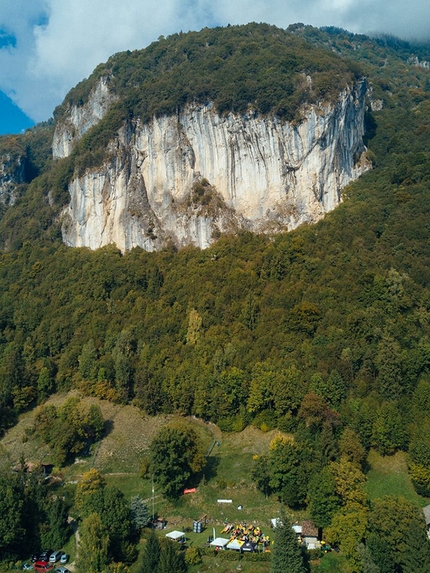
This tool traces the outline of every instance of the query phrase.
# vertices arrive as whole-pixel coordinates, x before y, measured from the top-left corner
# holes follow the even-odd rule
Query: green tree
[[[118,488],[107,486],[103,476],[94,468],[84,474],[82,480],[78,483],[75,496],[75,505],[83,519],[92,514],[97,514],[102,521],[104,529],[108,535],[109,541],[107,549],[109,557],[118,562],[123,562],[127,564],[133,560],[134,551],[130,545],[132,537],[134,531],[131,508],[124,495]]]
[[[98,405],[91,405],[88,411],[83,407],[79,398],[71,397],[61,407],[57,408],[52,405],[46,405],[36,414],[35,430],[53,450],[57,465],[63,465],[75,455],[83,451],[88,445],[101,437],[104,427],[104,420]]]
[[[162,428],[152,442],[150,447],[151,469],[153,473],[155,481],[160,485],[167,498],[171,499],[175,499],[179,497],[181,491],[188,482],[190,478],[202,470],[205,464],[205,458],[197,435],[193,429],[182,425],[173,425]]]
[[[359,543],[357,548],[358,554],[361,560],[361,569],[362,573],[381,573],[380,569],[375,563],[372,558],[372,556],[369,547],[363,543]]]
[[[378,377],[381,393],[386,400],[397,399],[401,396],[402,386],[401,348],[397,341],[385,333],[378,346],[378,353],[375,360],[378,370]]]
[[[158,567],[160,559],[160,555],[161,549],[159,540],[155,532],[152,529],[149,534],[143,550],[140,568],[140,573],[153,573],[158,572]]]
[[[0,522],[0,551],[2,555],[8,555],[12,556],[18,554],[20,540],[24,535],[24,529],[22,519],[23,498],[20,494],[16,480],[7,476],[0,476],[0,512],[1,517]]]
[[[304,501],[307,489],[307,481],[303,482],[301,478],[305,477],[303,471],[305,466],[302,462],[301,451],[298,445],[286,439],[279,439],[275,438],[271,443],[269,455],[269,462],[270,480],[269,485],[271,490],[278,493],[281,500],[289,506],[294,507],[301,505]]]
[[[37,382],[37,388],[39,400],[43,400],[47,398],[52,392],[54,387],[54,380],[50,371],[46,366],[41,368]]]
[[[413,520],[410,524],[408,528],[404,533],[405,537],[405,550],[399,559],[402,569],[402,573],[418,573],[426,571],[430,571],[430,546],[425,529],[424,521]]]
[[[187,569],[183,552],[180,552],[176,542],[166,539],[161,547],[160,558],[158,566],[158,573],[185,573]]]
[[[378,573],[392,573],[395,569],[395,564],[392,556],[390,547],[385,540],[380,538],[378,534],[374,533],[367,533],[366,547],[368,551],[368,556],[378,569]]]
[[[78,370],[83,379],[87,380],[91,380],[95,378],[97,373],[97,350],[95,347],[94,342],[91,338],[87,343],[83,345],[81,354],[78,359],[79,363],[79,367]]]
[[[60,497],[54,497],[44,502],[45,508],[46,521],[41,524],[41,544],[45,547],[63,547],[68,540],[71,532],[68,522],[68,512],[66,502]]]
[[[414,486],[417,492],[421,495],[426,496],[430,496],[430,421],[423,413],[418,417],[419,421],[413,429],[411,436],[409,450],[409,472]]]
[[[271,491],[270,484],[270,476],[269,463],[268,456],[264,455],[254,456],[251,477],[255,482],[258,490],[262,492],[265,496],[267,498]]]
[[[361,468],[365,460],[366,456],[366,450],[362,445],[359,437],[355,431],[348,427],[343,431],[339,441],[339,447],[340,455],[345,457],[347,460]]]
[[[373,444],[382,455],[389,455],[398,450],[407,450],[408,438],[404,423],[402,419],[402,413],[398,407],[392,402],[384,402],[380,407],[373,425],[373,434],[372,436]]]
[[[334,479],[336,486],[336,492],[340,499],[341,505],[354,504],[364,505],[366,500],[366,494],[365,489],[366,477],[357,465],[349,461],[347,457],[342,456],[339,461],[330,463],[328,467]]]
[[[410,461],[409,464],[409,474],[414,487],[418,494],[424,496],[430,496],[430,468],[427,466],[423,466]]]
[[[333,475],[327,468],[323,468],[322,470],[314,475],[310,482],[308,492],[308,507],[312,519],[317,527],[326,528],[331,522],[334,515],[340,508],[340,499],[336,492],[336,484]]]
[[[324,399],[331,407],[338,408],[347,394],[347,389],[346,384],[337,370],[333,370],[330,374],[328,378],[323,377],[319,374],[312,376],[309,389],[313,392],[323,397]]]
[[[106,567],[109,561],[108,555],[109,535],[103,523],[99,514],[93,513],[84,519],[79,528],[79,539],[78,556],[76,562],[77,568],[80,573],[101,573]]]
[[[129,563],[133,557],[133,552],[130,547],[131,535],[133,530],[132,525],[132,516],[130,507],[123,493],[117,487],[106,487],[103,491],[103,499],[100,514],[103,524],[109,536],[109,556],[118,562],[122,562]]]
[[[421,559],[423,564],[428,563],[428,542],[425,531],[423,514],[417,507],[402,497],[386,496],[384,498],[372,500],[369,516],[369,546],[371,550],[374,562],[381,568],[381,573],[388,573],[391,562],[395,570],[401,570],[405,567],[412,573],[416,559]],[[420,544],[427,547],[415,555],[416,547]],[[423,571],[427,569],[420,568],[415,571]],[[415,535],[415,542],[410,538]]]
[[[103,416],[100,407],[96,404],[91,404],[88,412],[84,419],[85,431],[86,435],[92,440],[95,441],[100,440],[103,434],[105,424]]]
[[[271,573],[305,573],[305,568],[303,556],[301,549],[298,543],[297,537],[289,520],[286,518],[285,513],[282,513],[275,530],[274,543],[271,559]]]
[[[329,543],[340,546],[342,551],[350,561],[353,567],[353,571],[358,570],[361,560],[359,549],[359,544],[364,540],[367,528],[368,514],[367,508],[362,504],[354,502],[347,502],[333,517],[330,525],[325,531],[325,536]]]

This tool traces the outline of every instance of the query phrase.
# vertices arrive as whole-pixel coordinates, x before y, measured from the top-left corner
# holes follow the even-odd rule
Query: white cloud
[[[426,0],[410,0],[407,4],[400,0],[269,0],[188,0],[125,0],[121,3],[114,0],[0,0],[0,29],[16,36],[16,46],[0,47],[0,89],[4,91],[29,115],[37,121],[50,117],[55,106],[61,102],[68,90],[83,78],[88,76],[97,64],[106,60],[113,53],[128,49],[143,48],[160,35],[166,35],[179,31],[196,30],[206,26],[265,21],[283,27],[298,21],[318,26],[331,25],[342,27],[354,32],[386,32],[409,38],[430,38],[430,3]]]

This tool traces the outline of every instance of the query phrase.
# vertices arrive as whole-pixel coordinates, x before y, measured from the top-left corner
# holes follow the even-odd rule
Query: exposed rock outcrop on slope
[[[7,205],[12,205],[15,203],[16,195],[16,187],[25,181],[25,160],[22,154],[16,153],[5,153],[0,156],[0,203]]]
[[[172,241],[179,247],[191,244],[206,248],[222,233],[241,228],[258,232],[273,232],[294,228],[305,222],[315,222],[340,203],[342,188],[370,167],[364,157],[363,133],[366,85],[363,80],[342,92],[335,103],[307,106],[301,122],[289,123],[269,114],[264,116],[253,112],[241,115],[232,113],[221,115],[210,105],[188,105],[178,115],[154,117],[151,122],[143,124],[136,118],[123,126],[118,137],[110,143],[109,158],[101,168],[88,170],[82,177],[76,177],[69,185],[71,199],[63,218],[63,239],[69,246],[85,246],[95,249],[113,242],[123,251],[139,246],[149,251],[158,249]],[[54,153],[57,157],[66,156],[80,136],[106,112],[109,100],[103,79],[81,110],[71,109],[66,124],[58,124],[54,140]]]

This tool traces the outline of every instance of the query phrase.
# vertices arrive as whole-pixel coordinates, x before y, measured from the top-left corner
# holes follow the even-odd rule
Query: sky
[[[317,26],[337,26],[360,34],[388,33],[410,40],[430,40],[430,0],[174,0],[60,0],[0,0],[0,133],[18,133],[33,123],[48,120],[71,88],[88,76],[98,64],[104,62],[114,53],[125,50],[142,49],[162,35],[166,36],[181,31],[198,30],[206,26],[242,24],[253,21],[270,23],[286,29],[289,24],[300,22]]]

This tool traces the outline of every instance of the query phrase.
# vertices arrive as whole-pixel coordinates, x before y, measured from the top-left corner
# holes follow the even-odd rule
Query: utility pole
[[[152,518],[153,522],[155,518],[155,497],[154,478],[154,474],[152,474]]]

